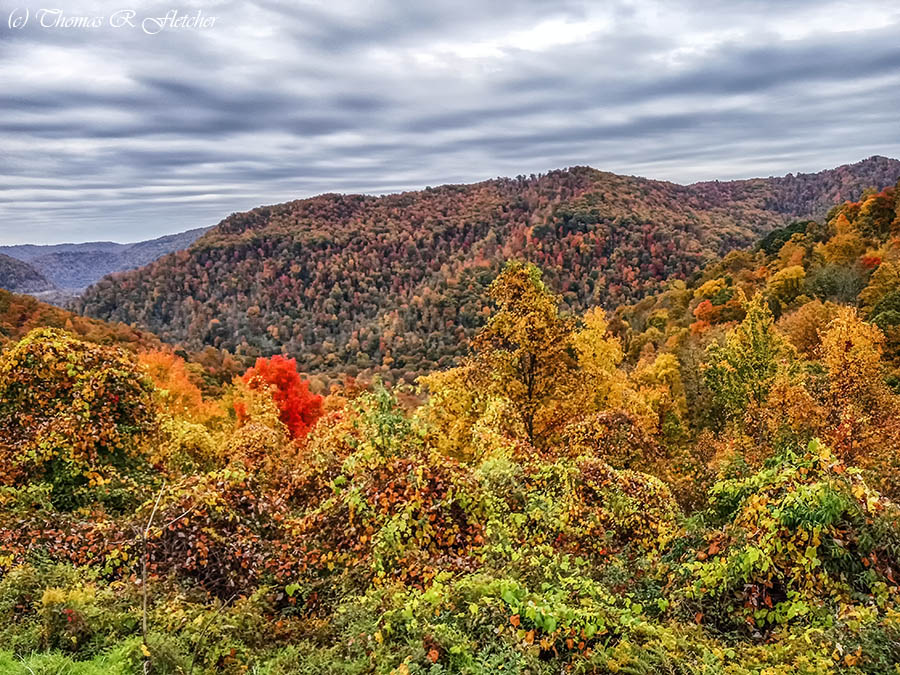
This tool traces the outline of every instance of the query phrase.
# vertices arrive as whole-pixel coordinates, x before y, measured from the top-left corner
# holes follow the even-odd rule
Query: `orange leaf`
[[[427,654],[429,659],[432,663],[436,663],[438,660],[440,655],[437,649],[433,648]]]
[[[520,618],[518,614],[514,615],[512,615],[509,620],[511,624],[515,627],[518,627],[520,624]]]

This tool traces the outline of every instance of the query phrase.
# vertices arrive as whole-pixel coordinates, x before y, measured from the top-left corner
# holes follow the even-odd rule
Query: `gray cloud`
[[[891,0],[813,2],[614,0],[608,2],[461,0],[206,1],[184,0],[177,11],[216,18],[214,28],[144,34],[138,29],[42,28],[33,15],[44,3],[32,5],[29,25],[13,30],[0,15],[0,213],[0,243],[45,243],[99,239],[131,241],[215,223],[230,212],[328,191],[383,192],[541,171],[576,164],[682,182],[817,170],[877,154],[900,155],[897,112],[900,106],[900,8]],[[110,0],[85,0],[78,9],[65,8],[64,16],[108,16],[122,6]],[[144,3],[136,17],[162,17],[173,6],[167,2]]]

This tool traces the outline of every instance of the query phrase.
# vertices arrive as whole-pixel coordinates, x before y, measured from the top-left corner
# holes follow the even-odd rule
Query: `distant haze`
[[[0,15],[0,135],[0,244],[100,241],[132,242],[214,224],[231,212],[330,191],[380,193],[586,164],[605,170],[681,182],[811,172],[875,155],[900,156],[900,5],[895,0],[847,2],[762,0],[562,2],[469,0],[367,0],[300,3],[276,0],[141,3],[138,17],[162,17],[170,10],[216,18],[212,27],[150,33],[107,25],[120,3],[85,1],[65,14],[103,18],[102,28],[42,27],[34,14],[45,4],[24,2],[31,20],[20,29],[10,28],[6,8]]]

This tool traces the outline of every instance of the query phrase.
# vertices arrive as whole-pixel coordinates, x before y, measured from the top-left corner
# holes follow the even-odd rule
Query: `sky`
[[[796,0],[617,0],[582,2],[571,0],[330,0],[321,3],[290,0],[91,2],[72,0],[14,0],[0,6],[0,244],[141,240],[216,223],[232,212],[328,192],[380,193],[534,173],[575,165],[680,182],[818,171],[879,154],[900,158],[900,4],[895,0],[839,2]]]

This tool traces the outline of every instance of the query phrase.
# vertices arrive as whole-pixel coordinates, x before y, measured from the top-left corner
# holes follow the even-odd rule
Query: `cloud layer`
[[[879,154],[900,156],[900,6],[894,0],[845,2],[761,0],[606,1],[364,0],[301,3],[289,0],[184,2],[174,5],[180,15],[212,17],[215,25],[205,29],[167,29],[149,36],[140,27],[142,18],[164,17],[174,4],[149,2],[135,10],[134,27],[110,28],[108,18],[125,7],[115,2],[89,2],[62,11],[62,19],[101,17],[101,28],[51,26],[59,15],[39,12],[54,5],[31,4],[28,24],[16,29],[13,16],[0,15],[0,244],[94,240],[133,241],[215,223],[230,212],[328,191],[377,193],[541,171],[577,164],[682,182],[817,170]]]

